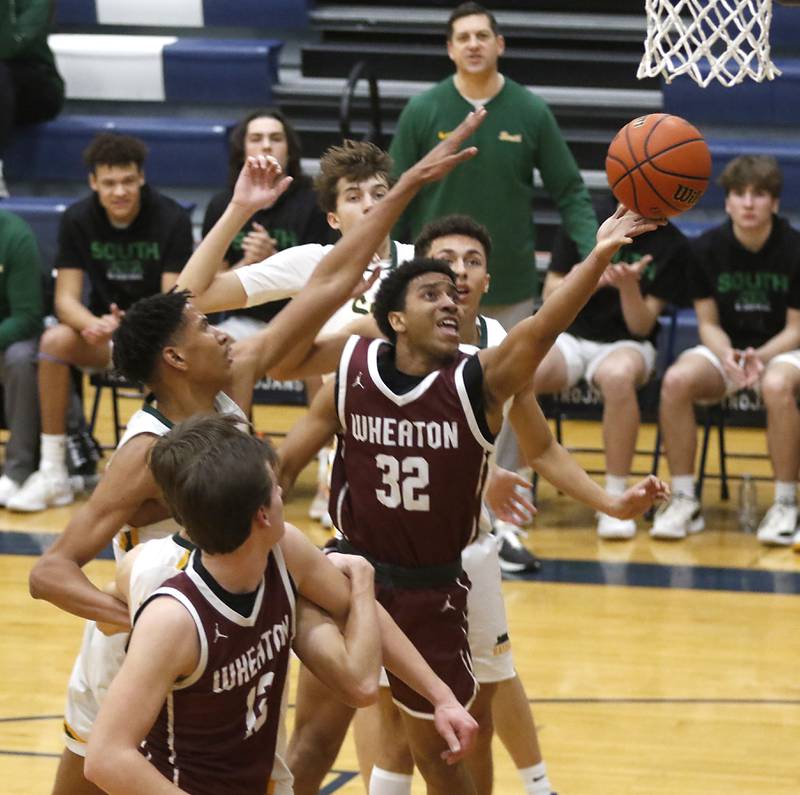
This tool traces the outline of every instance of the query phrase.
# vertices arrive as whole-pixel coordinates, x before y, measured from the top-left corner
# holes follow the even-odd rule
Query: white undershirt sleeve
[[[233,271],[238,277],[247,296],[246,306],[250,307],[269,302],[293,297],[305,286],[314,270],[325,255],[333,247],[316,244],[307,244],[286,249],[260,262],[238,268]]]

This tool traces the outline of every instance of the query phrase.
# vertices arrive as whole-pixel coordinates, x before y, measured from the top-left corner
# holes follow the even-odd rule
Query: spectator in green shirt
[[[39,432],[39,417],[37,393],[36,362],[39,335],[42,324],[41,272],[37,245],[32,231],[22,218],[0,209],[0,352],[0,382],[3,388],[3,408],[6,427],[11,431],[5,450],[5,464],[0,483],[0,506],[4,506],[36,468]]]
[[[54,57],[47,43],[47,37],[52,19],[54,6],[52,0],[0,0],[0,196],[7,195],[2,172],[2,156],[15,125],[40,122],[54,118],[62,109],[64,98],[64,84],[56,68]]]
[[[426,222],[450,213],[465,213],[487,227],[495,246],[490,259],[491,284],[481,312],[495,317],[508,328],[531,313],[540,288],[535,265],[535,228],[532,216],[533,168],[538,169],[545,187],[561,214],[564,227],[577,245],[580,258],[586,257],[593,247],[597,224],[588,193],[574,159],[546,102],[498,71],[498,60],[506,48],[493,15],[477,3],[467,2],[455,8],[448,22],[447,50],[456,73],[410,101],[402,112],[390,151],[395,165],[395,174],[401,173],[450,132],[473,106],[484,106],[489,114],[470,142],[481,150],[481,156],[441,181],[422,190],[405,212],[398,225],[399,239],[414,239]]]

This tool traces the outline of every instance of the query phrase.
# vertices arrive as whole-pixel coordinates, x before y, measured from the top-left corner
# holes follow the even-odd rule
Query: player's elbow
[[[84,763],[84,777],[104,792],[113,793],[119,777],[124,766],[113,748],[99,741],[93,742],[90,738]]]
[[[361,708],[370,706],[376,703],[378,699],[379,691],[378,678],[376,674],[369,676],[355,676],[351,678],[344,695],[349,706],[356,708]]]
[[[33,567],[29,574],[29,592],[32,598],[37,599],[46,599],[49,592],[48,586],[49,580],[47,573],[47,569],[46,558],[40,558]]]

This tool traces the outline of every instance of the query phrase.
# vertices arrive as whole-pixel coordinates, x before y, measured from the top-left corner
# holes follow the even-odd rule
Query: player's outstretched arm
[[[476,147],[460,148],[486,117],[482,109],[472,113],[443,141],[403,174],[385,197],[349,231],[338,242],[315,269],[305,288],[278,314],[261,334],[261,355],[257,363],[259,373],[263,374],[291,353],[297,360],[301,360],[324,324],[337,309],[348,300],[380,244],[386,237],[402,211],[424,184],[440,179],[461,163],[477,155]]]
[[[279,479],[282,490],[288,493],[302,470],[317,454],[317,453],[340,428],[335,408],[334,396],[335,388],[335,379],[330,379],[318,392],[305,416],[292,427],[278,450],[280,463],[279,472]]]
[[[669,494],[667,485],[652,475],[640,482],[620,496],[612,496],[588,475],[578,462],[553,436],[531,387],[516,395],[509,411],[509,418],[514,428],[527,464],[560,491],[598,511],[623,519],[634,518],[643,514],[650,509],[655,501],[665,499]]]
[[[368,562],[360,557],[336,554],[328,555],[328,560],[347,576],[350,582],[349,606],[346,620],[340,628],[332,618],[315,604],[302,597],[298,599],[297,629],[293,646],[297,655],[313,674],[331,688],[342,702],[353,707],[365,707],[377,700],[379,675],[382,662],[380,635],[374,589],[374,572]]]
[[[132,439],[119,449],[90,498],[75,514],[56,541],[35,564],[29,576],[30,594],[37,599],[44,599],[65,610],[81,617],[108,623],[126,625],[128,621],[127,607],[121,601],[95,587],[82,571],[82,566],[97,556],[127,523],[133,523],[144,507],[164,511],[156,504],[160,493],[145,462],[147,452],[157,438],[149,434],[142,434]]]
[[[567,328],[593,293],[598,280],[618,249],[631,242],[634,237],[655,229],[660,222],[650,220],[621,207],[602,224],[597,234],[597,244],[587,259],[573,268],[558,288],[550,294],[536,314],[513,327],[499,346],[481,351],[479,355],[484,368],[484,386],[487,397],[488,413],[493,416],[493,424],[498,427],[503,403],[523,389],[559,334]]]
[[[434,720],[438,731],[448,745],[442,756],[450,762],[456,762],[471,750],[477,731],[477,724],[464,707],[459,704],[451,690],[431,669],[417,650],[382,607],[377,605],[383,661],[387,668],[410,687],[423,696],[434,706]],[[349,582],[297,528],[287,525],[285,534],[280,543],[290,570],[300,593],[325,610],[339,622],[346,618],[349,601]]]
[[[85,777],[109,795],[177,795],[184,791],[165,778],[139,751],[139,746],[154,723],[174,682],[192,673],[198,664],[200,651],[196,628],[188,612],[177,600],[161,596],[145,607],[138,620],[124,661],[105,698],[91,732],[84,769]]]
[[[177,281],[177,288],[192,292],[194,305],[201,311],[207,312],[244,307],[246,303],[246,295],[237,276],[231,271],[219,271],[228,248],[238,232],[259,209],[271,207],[290,185],[293,178],[284,176],[278,161],[271,157],[260,155],[246,159],[236,183],[231,201],[217,222],[200,244],[182,270]]]

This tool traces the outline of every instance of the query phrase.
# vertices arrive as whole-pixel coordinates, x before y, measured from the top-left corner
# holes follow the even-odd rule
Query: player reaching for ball
[[[282,477],[290,483],[322,441],[335,432],[340,436],[331,487],[331,515],[343,537],[339,549],[365,556],[376,567],[377,597],[464,704],[471,704],[476,691],[466,630],[466,597],[470,582],[462,575],[461,551],[475,535],[489,452],[503,420],[505,402],[528,388],[533,372],[551,345],[557,329],[577,313],[616,251],[635,236],[655,229],[656,223],[620,208],[599,230],[595,249],[536,315],[516,325],[499,346],[470,354],[459,351],[461,314],[453,272],[442,262],[419,258],[400,266],[382,282],[373,310],[380,329],[394,344],[352,336],[345,346],[336,381],[326,385],[313,402],[306,424],[295,426],[281,449]],[[443,766],[430,725],[430,706],[389,675],[393,699],[402,708],[407,737],[416,763],[428,783],[428,793],[475,792],[466,770]],[[656,495],[662,486],[653,479],[646,486]]]

